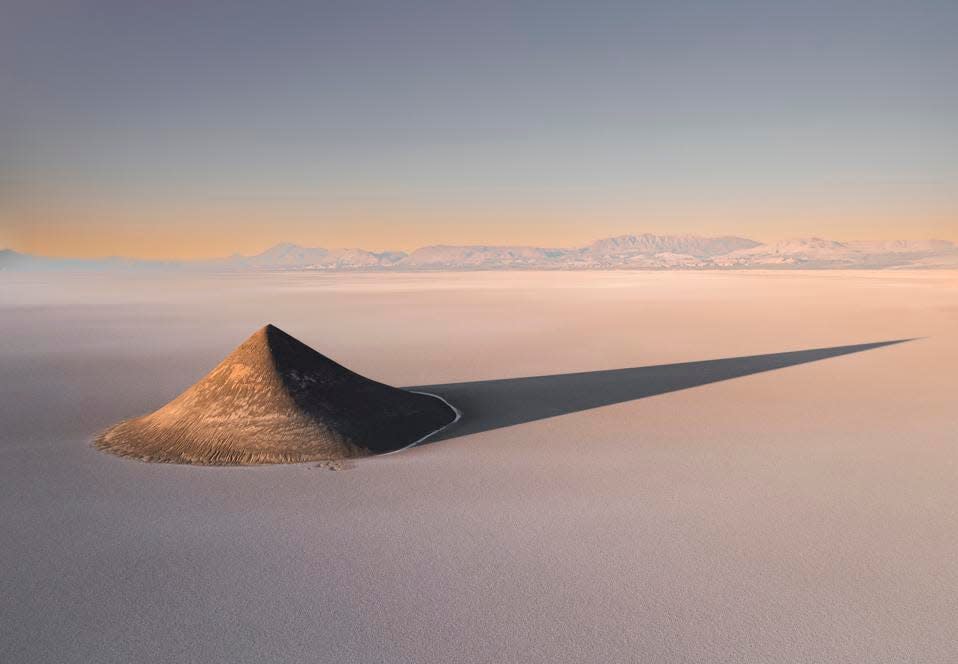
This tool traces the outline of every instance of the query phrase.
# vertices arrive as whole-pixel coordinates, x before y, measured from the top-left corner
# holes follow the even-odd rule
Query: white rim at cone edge
[[[453,420],[433,431],[404,447],[388,452],[370,457],[385,456],[398,453],[416,446],[458,422],[462,416],[462,412],[450,403],[444,398],[435,394],[421,391],[407,390],[412,393],[420,394],[432,397],[441,401],[453,411],[456,417]]]

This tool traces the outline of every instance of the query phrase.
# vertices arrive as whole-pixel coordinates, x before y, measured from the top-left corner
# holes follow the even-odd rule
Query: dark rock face
[[[270,324],[252,335],[210,373],[171,402],[151,414],[122,422],[105,431],[93,444],[101,450],[148,461],[213,465],[288,463],[358,457],[401,449],[454,421],[457,413],[437,397],[405,391],[367,379],[336,363]]]

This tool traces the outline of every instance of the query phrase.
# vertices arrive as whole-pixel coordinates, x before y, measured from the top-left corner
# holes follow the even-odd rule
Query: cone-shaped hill
[[[289,463],[357,457],[396,450],[411,444],[454,421],[457,413],[438,397],[405,391],[367,379],[336,363],[270,324],[253,334],[201,380],[166,405],[152,413],[114,425],[94,441],[97,449],[150,461],[214,465]]]

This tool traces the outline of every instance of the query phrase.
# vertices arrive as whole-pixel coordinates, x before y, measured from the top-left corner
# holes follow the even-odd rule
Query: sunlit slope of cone
[[[171,402],[153,413],[117,424],[102,434],[94,443],[100,450],[150,461],[215,465],[285,463],[357,457],[400,449],[455,420],[455,412],[441,400],[432,396],[405,391],[364,378],[329,359],[270,324],[253,334],[210,373]]]

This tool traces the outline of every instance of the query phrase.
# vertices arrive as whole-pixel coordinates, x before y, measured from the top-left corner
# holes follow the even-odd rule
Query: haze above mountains
[[[814,237],[789,240],[766,244],[737,236],[704,237],[688,235],[665,235],[641,234],[605,238],[579,248],[546,248],[529,246],[433,245],[422,247],[409,253],[398,251],[373,252],[357,248],[333,249],[305,247],[289,243],[281,243],[259,254],[198,261],[159,261],[112,257],[100,259],[54,258],[0,249],[0,271],[142,269],[165,270],[222,270],[227,271],[272,270],[371,271],[554,269],[743,269],[756,268],[809,269],[958,268],[958,244],[944,240],[859,241],[841,242]]]

